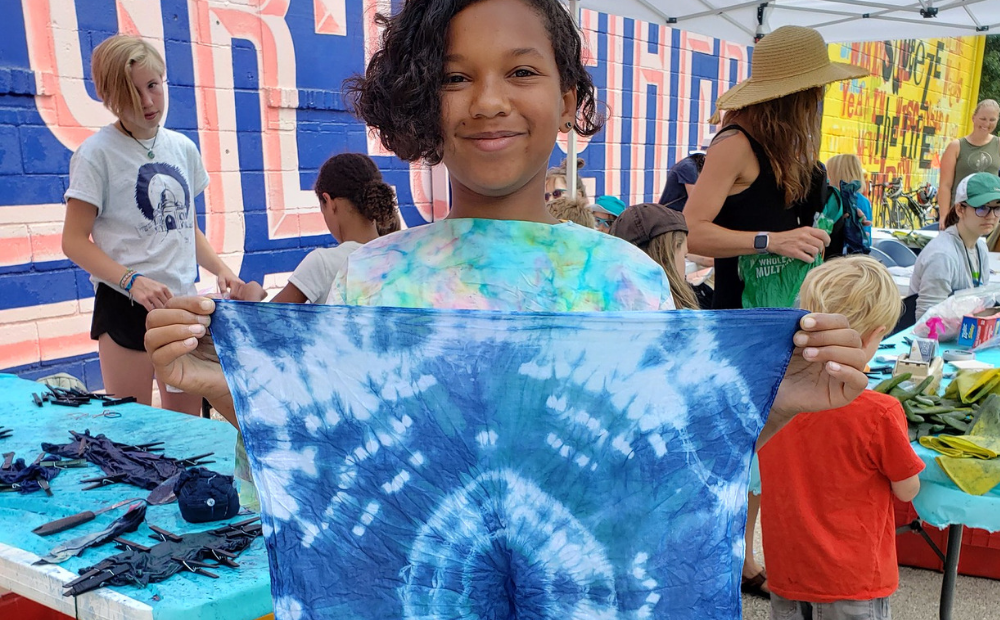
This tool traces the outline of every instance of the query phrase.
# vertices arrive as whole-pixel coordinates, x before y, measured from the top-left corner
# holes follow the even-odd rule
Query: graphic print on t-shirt
[[[984,151],[978,151],[969,155],[967,162],[969,167],[980,172],[991,170],[994,168],[992,155]]]
[[[190,190],[187,182],[180,170],[176,167],[165,163],[155,162],[143,165],[139,169],[136,184],[136,203],[138,208],[149,223],[139,227],[138,232],[149,235],[155,232],[168,232],[174,230],[191,229],[193,225]]]

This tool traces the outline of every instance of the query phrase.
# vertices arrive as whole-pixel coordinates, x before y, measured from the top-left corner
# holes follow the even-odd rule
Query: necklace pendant
[[[149,159],[153,159],[154,157],[154,152],[151,150],[150,149],[147,153]]]

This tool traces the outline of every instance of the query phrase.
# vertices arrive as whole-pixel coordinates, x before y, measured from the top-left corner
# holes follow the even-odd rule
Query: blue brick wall
[[[59,254],[60,206],[68,181],[67,172],[81,118],[87,117],[96,97],[90,75],[90,52],[98,43],[119,30],[119,11],[165,50],[170,103],[165,125],[189,136],[201,149],[211,173],[238,167],[236,184],[242,191],[242,202],[212,203],[211,194],[198,198],[199,223],[210,228],[223,221],[206,214],[224,210],[241,219],[246,231],[233,245],[218,248],[230,264],[239,264],[241,278],[258,280],[291,271],[309,250],[332,241],[319,230],[300,236],[274,236],[268,214],[276,206],[268,203],[264,153],[274,129],[261,121],[277,109],[268,106],[268,83],[297,92],[298,104],[291,110],[297,170],[290,173],[299,190],[308,192],[324,159],[340,151],[368,151],[366,128],[348,112],[341,91],[342,81],[363,69],[365,54],[364,6],[372,0],[344,0],[346,32],[337,33],[318,28],[314,0],[290,0],[283,21],[257,22],[258,33],[275,27],[281,36],[250,40],[254,34],[235,34],[233,40],[213,41],[204,15],[208,3],[171,0],[116,6],[115,0],[74,0],[78,32],[49,49],[46,42],[59,31],[27,33],[29,23],[42,23],[50,0],[0,0],[0,151],[0,367],[31,378],[61,370],[79,376],[93,389],[102,385],[94,347],[87,337],[92,290],[86,275]],[[584,11],[583,20],[592,61],[589,66],[602,99],[614,104],[610,112],[625,119],[620,128],[597,135],[584,145],[584,179],[597,194],[612,191],[632,203],[656,198],[666,170],[708,131],[699,84],[704,80],[727,81],[712,88],[712,97],[747,74],[750,51],[743,48],[736,58],[720,56],[720,43],[708,38],[695,53],[682,32]],[[418,226],[430,218],[429,208],[410,192],[410,165],[380,153],[371,153],[396,191],[407,226]],[[232,84],[230,109],[220,109],[217,121],[235,136],[236,152],[207,156],[219,135],[201,106],[227,82]],[[234,3],[212,3],[224,8],[207,18],[222,23],[241,10],[256,20],[255,7]],[[223,75],[206,78],[206,69],[217,70],[220,63],[205,65],[202,53],[209,49],[222,49]],[[87,102],[78,94],[59,104],[67,80],[83,84]],[[295,65],[294,73],[266,74],[277,58]],[[649,62],[660,63],[658,84],[644,82],[650,72]],[[628,171],[644,159],[643,174],[634,179]],[[556,165],[564,155],[557,147],[551,161]],[[213,176],[213,188],[222,183],[223,176]],[[225,23],[237,32],[239,23]]]

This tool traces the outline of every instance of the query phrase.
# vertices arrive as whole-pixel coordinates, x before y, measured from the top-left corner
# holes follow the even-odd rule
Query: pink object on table
[[[927,320],[926,324],[929,332],[927,337],[933,339],[938,340],[939,334],[944,332],[944,321],[939,317],[933,317]]]

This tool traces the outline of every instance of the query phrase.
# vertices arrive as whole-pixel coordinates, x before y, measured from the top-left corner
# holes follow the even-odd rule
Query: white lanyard
[[[982,286],[983,283],[982,278],[982,261],[978,251],[978,247],[974,246],[973,249],[976,253],[979,271],[977,276],[977,272],[973,270],[969,249],[967,247],[966,250],[965,255],[971,278],[973,282],[973,286],[976,287]]]

